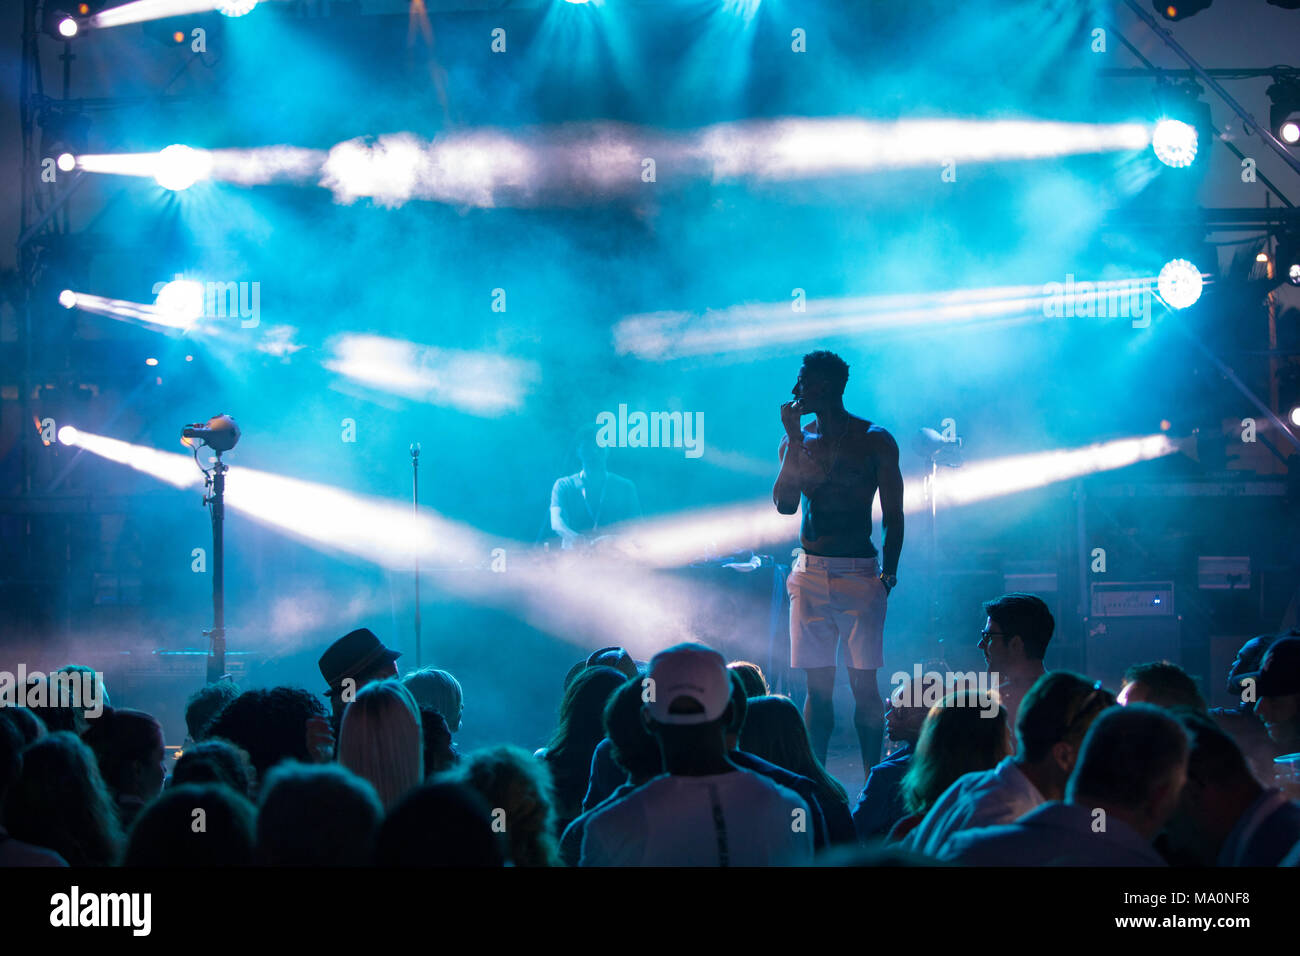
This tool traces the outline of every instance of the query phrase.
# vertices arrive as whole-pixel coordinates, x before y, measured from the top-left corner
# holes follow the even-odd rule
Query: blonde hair
[[[398,681],[390,679],[367,684],[346,708],[340,726],[338,748],[338,762],[373,785],[385,809],[389,809],[423,780],[423,743],[419,710],[410,692]]]

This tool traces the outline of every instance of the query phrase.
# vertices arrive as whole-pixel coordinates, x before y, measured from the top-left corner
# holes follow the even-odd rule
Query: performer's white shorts
[[[888,593],[879,576],[879,566],[876,558],[824,557],[804,554],[795,564],[786,581],[790,603],[791,667],[806,669],[837,666],[837,648],[842,639],[846,650],[847,666],[858,669],[877,669],[883,666],[883,631]]]

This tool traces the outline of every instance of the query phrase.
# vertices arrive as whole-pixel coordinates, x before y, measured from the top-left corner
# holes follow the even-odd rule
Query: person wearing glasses
[[[843,642],[851,689],[855,700],[854,724],[860,746],[864,775],[880,758],[884,729],[876,672],[883,664],[883,630],[888,596],[896,584],[904,531],[903,488],[897,443],[888,430],[847,412],[842,401],[850,369],[840,356],[825,350],[807,353],[792,392],[794,400],[781,406],[781,419],[786,433],[779,445],[781,467],[772,494],[778,512],[789,516],[802,509],[800,540],[802,551],[786,581],[790,605],[791,667],[805,671],[807,688],[804,713],[815,757],[824,764],[834,723],[832,700],[839,644]],[[878,489],[880,497],[883,541],[879,555],[872,542],[873,503]],[[817,416],[806,427],[800,423],[805,415]]]
[[[1098,683],[1067,671],[1054,671],[1039,677],[1025,697],[1015,727],[1017,750],[1014,756],[1005,758],[991,770],[966,774],[945,791],[909,836],[908,849],[939,858],[947,841],[956,833],[973,828],[1009,824],[1047,801],[1062,800],[1085,735],[1098,715],[1117,701]]]
[[[978,645],[985,659],[993,687],[997,685],[1002,705],[1007,708],[1009,719],[1015,722],[1019,706],[1027,691],[1045,673],[1044,656],[1054,631],[1054,618],[1046,604],[1035,595],[1014,591],[983,604],[987,617]]]

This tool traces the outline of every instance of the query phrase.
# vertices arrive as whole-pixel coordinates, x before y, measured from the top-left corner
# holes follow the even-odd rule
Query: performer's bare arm
[[[900,472],[898,447],[893,438],[886,433],[879,455],[878,472],[879,493],[882,512],[883,541],[882,546],[882,574],[896,575],[904,537],[903,480]]]
[[[824,476],[811,459],[803,445],[803,437],[799,419],[800,414],[798,401],[781,405],[781,418],[788,434],[782,438],[779,450],[781,466],[773,491],[774,503],[781,514],[795,514],[799,508],[801,494],[823,480]]]

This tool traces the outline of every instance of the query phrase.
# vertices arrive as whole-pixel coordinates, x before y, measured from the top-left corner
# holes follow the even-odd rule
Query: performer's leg
[[[848,671],[851,686],[855,701],[854,725],[859,741],[863,765],[864,780],[870,768],[880,760],[884,734],[883,703],[877,687],[877,671],[873,669],[861,669],[850,667]]]
[[[807,694],[804,706],[804,718],[807,726],[814,755],[824,764],[834,724],[833,703],[833,691],[836,672],[836,668],[832,666],[806,669],[807,685]]]

